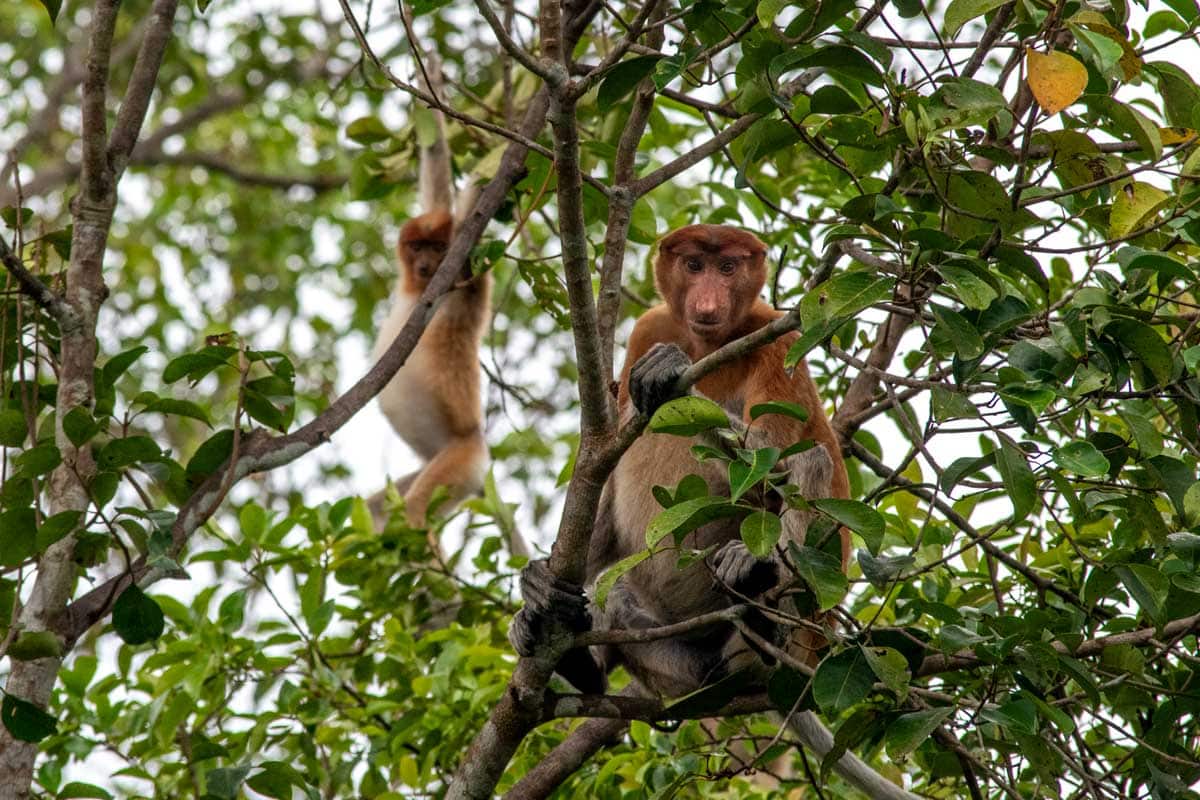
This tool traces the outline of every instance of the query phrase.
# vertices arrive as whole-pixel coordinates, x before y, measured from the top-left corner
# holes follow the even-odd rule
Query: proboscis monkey
[[[654,279],[663,303],[640,317],[631,335],[617,399],[623,421],[637,411],[649,415],[670,398],[678,377],[696,360],[782,316],[759,298],[766,278],[765,247],[755,235],[726,225],[691,225],[672,232],[659,243]],[[741,601],[739,597],[758,598],[793,578],[785,562],[787,540],[803,543],[812,513],[784,508],[781,545],[768,558],[756,558],[742,541],[737,518],[718,519],[687,535],[682,546],[693,551],[712,548],[708,557],[680,570],[677,551],[660,552],[632,568],[611,588],[604,608],[582,606],[582,598],[553,578],[545,561],[531,562],[521,577],[526,606],[514,620],[509,636],[519,653],[532,654],[540,616],[557,615],[574,625],[590,617],[596,629],[644,629],[679,623]],[[703,377],[693,390],[724,407],[749,448],[772,446],[782,449],[808,439],[817,446],[783,459],[779,465],[804,498],[848,497],[849,486],[841,451],[805,363],[787,371],[783,358],[797,335],[791,333]],[[589,584],[616,562],[646,548],[645,528],[661,509],[651,490],[654,484],[673,486],[690,473],[701,475],[713,493],[729,491],[725,464],[712,460],[697,463],[690,450],[696,439],[647,432],[625,452],[606,485],[588,555],[587,578]],[[676,698],[744,667],[768,671],[760,655],[732,625],[717,625],[680,637],[646,643],[611,645],[587,653],[571,651],[557,669],[583,692],[603,692],[607,671],[624,664],[643,693]],[[834,768],[874,798],[911,798],[849,753]],[[794,714],[789,722],[803,741],[823,756],[832,746],[832,737],[814,714]],[[808,412],[807,421],[770,413],[752,421],[749,409],[764,402],[781,400],[801,404]],[[813,663],[821,638],[800,631],[781,644],[796,659]],[[843,566],[849,557],[849,532],[840,531]]]
[[[433,316],[405,364],[379,394],[380,407],[396,432],[425,462],[421,469],[396,483],[405,498],[408,523],[416,528],[425,526],[427,506],[436,487],[445,486],[453,503],[481,491],[488,464],[488,451],[483,431],[479,345],[489,318],[491,278],[489,272],[473,277],[466,271],[455,288],[438,300]],[[454,228],[451,167],[443,114],[434,110],[438,133],[433,143],[421,148],[419,182],[423,213],[403,224],[397,249],[399,280],[389,313],[378,334],[373,355],[377,360],[399,333],[446,252]],[[440,84],[440,70],[435,59],[426,59],[430,80]],[[381,516],[382,497],[371,501],[377,518]]]

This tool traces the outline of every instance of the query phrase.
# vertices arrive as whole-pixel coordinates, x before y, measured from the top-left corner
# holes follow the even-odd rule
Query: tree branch
[[[61,298],[25,267],[22,259],[13,252],[6,241],[0,236],[0,257],[6,269],[13,275],[22,291],[53,316],[60,321],[66,318],[70,311]]]
[[[101,201],[114,190],[106,158],[107,128],[106,109],[109,63],[119,0],[100,0],[96,4],[82,90],[81,117],[81,189],[88,197]]]
[[[139,146],[135,151],[130,163],[136,165],[152,166],[199,167],[209,171],[219,173],[239,183],[252,186],[276,189],[307,188],[319,193],[341,188],[348,180],[348,176],[339,174],[307,176],[263,173],[244,169],[229,163],[216,153],[190,152],[167,154],[160,151],[146,152]]]
[[[1052,641],[1048,644],[1061,654],[1080,658],[1100,655],[1107,648],[1125,645],[1140,647],[1154,644],[1158,641],[1189,635],[1200,630],[1200,614],[1170,621],[1161,627],[1150,627],[1118,633],[1086,640],[1073,649],[1060,641]],[[917,678],[953,671],[983,666],[987,663],[975,655],[974,651],[968,650],[953,655],[939,654],[925,657],[916,673]]]
[[[155,0],[151,10],[151,19],[139,50],[108,146],[108,160],[113,173],[114,182],[120,178],[139,135],[153,94],[166,45],[171,36],[178,0]]]

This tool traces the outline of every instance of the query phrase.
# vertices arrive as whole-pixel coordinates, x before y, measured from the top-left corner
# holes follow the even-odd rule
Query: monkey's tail
[[[854,754],[848,750],[833,764],[833,769],[848,782],[872,800],[922,800],[919,796],[908,791],[886,779]],[[828,729],[812,712],[806,711],[792,714],[787,721],[789,725],[802,743],[822,760],[834,747],[834,737]]]

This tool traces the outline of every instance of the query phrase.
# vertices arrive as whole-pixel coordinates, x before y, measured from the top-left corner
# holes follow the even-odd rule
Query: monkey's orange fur
[[[378,396],[381,408],[398,435],[426,462],[419,472],[409,477],[404,495],[409,525],[423,526],[429,501],[436,486],[447,486],[452,503],[481,491],[489,455],[483,435],[478,347],[489,317],[491,278],[487,274],[468,279],[437,302],[433,316],[407,361]],[[436,211],[412,219],[403,226],[397,250],[401,278],[389,315],[382,326],[374,348],[374,358],[380,357],[400,331],[444,255],[454,223],[446,211]]]

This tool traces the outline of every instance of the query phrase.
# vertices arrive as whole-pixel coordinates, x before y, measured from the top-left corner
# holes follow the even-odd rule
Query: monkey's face
[[[447,247],[446,243],[442,241],[424,240],[404,241],[401,246],[401,256],[410,280],[420,289],[424,289],[428,282],[439,266],[445,254]]]
[[[655,271],[656,287],[677,321],[685,327],[693,343],[705,350],[711,350],[744,333],[748,312],[758,297],[765,280],[765,245],[753,234],[730,226],[706,224],[698,224],[679,228],[661,239]]]
[[[669,300],[694,340],[717,347],[740,334],[739,330],[749,308],[757,297],[761,284],[756,282],[752,273],[754,255],[745,252],[724,250],[715,252],[685,249],[675,255],[672,273],[676,288]]]

